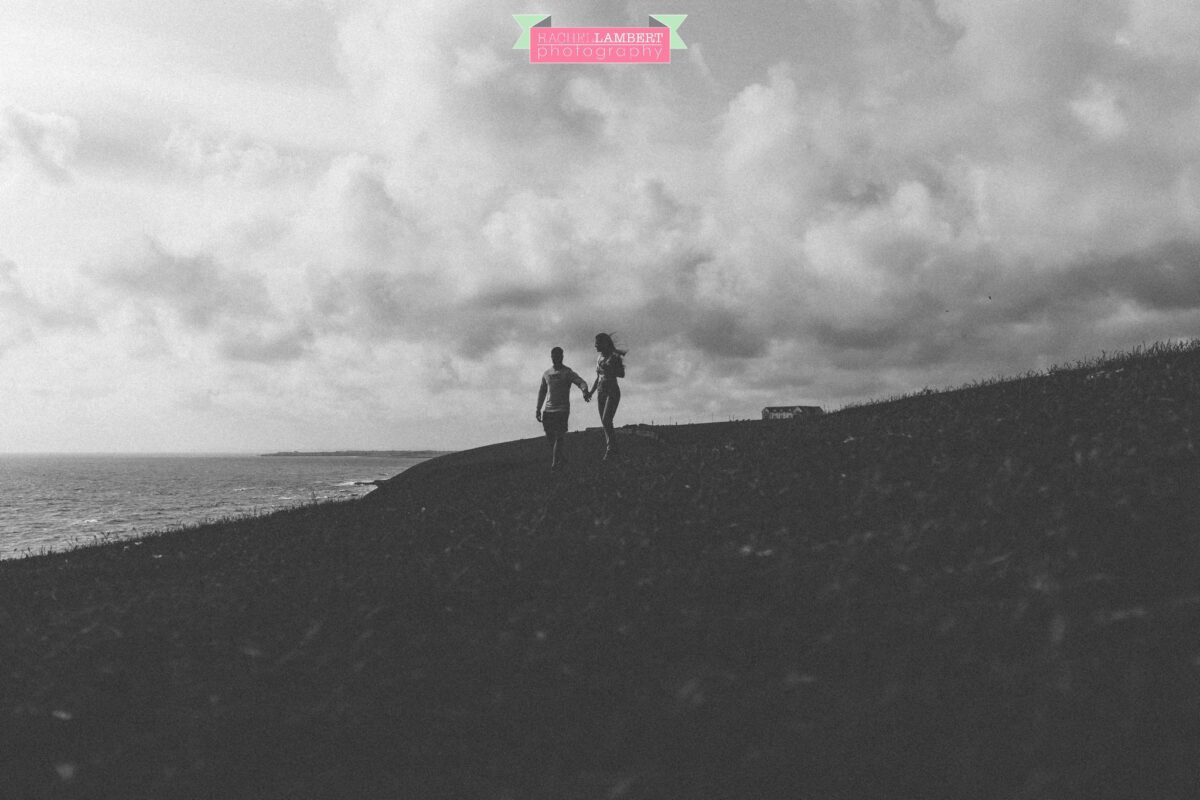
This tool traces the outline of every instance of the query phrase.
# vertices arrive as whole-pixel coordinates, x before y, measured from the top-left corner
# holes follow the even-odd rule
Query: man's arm
[[[538,394],[537,403],[535,414],[535,418],[541,422],[542,406],[546,396],[548,388],[545,376],[543,376],[541,382]]]
[[[583,393],[585,401],[586,402],[590,401],[590,392],[586,382],[583,378],[576,373],[573,372],[573,382],[580,388]]]

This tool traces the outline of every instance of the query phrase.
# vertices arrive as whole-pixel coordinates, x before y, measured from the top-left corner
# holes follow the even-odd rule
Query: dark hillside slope
[[[24,754],[13,785],[63,796],[135,796],[571,798],[1192,798],[1200,785],[1200,464],[1197,452],[1200,349],[1173,348],[1031,378],[859,407],[811,420],[660,427],[657,438],[626,436],[620,462],[599,462],[599,434],[572,434],[569,468],[551,474],[544,442],[533,438],[444,456],[415,467],[356,503],[317,507],[109,547],[0,565],[0,656],[9,673],[0,696],[0,747]]]

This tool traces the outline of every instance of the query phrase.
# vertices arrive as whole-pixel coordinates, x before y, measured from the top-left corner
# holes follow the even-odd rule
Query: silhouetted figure
[[[602,332],[595,336],[595,348],[598,353],[596,372],[597,376],[591,391],[598,396],[598,408],[606,440],[605,460],[618,453],[617,444],[613,422],[621,397],[618,379],[625,376],[623,357],[627,351],[617,349],[610,334]]]
[[[566,462],[564,437],[568,429],[570,402],[570,389],[573,384],[579,386],[583,393],[585,401],[590,401],[591,395],[585,380],[571,369],[563,364],[563,349],[556,346],[551,351],[552,367],[543,373],[538,395],[536,417],[542,424],[552,451],[551,468],[555,469]]]

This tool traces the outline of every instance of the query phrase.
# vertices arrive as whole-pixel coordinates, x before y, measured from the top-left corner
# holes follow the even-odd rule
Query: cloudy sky
[[[678,6],[607,0],[524,5],[495,0],[4,0],[0,15],[0,451],[257,451],[275,449],[464,447],[539,434],[532,412],[549,347],[563,345],[569,364],[591,377],[593,334],[610,329],[630,352],[620,422],[752,418],[767,403],[842,404],[1042,367],[1161,339],[1200,336],[1200,6],[1193,0],[680,0]],[[671,65],[529,65],[512,13],[552,13],[555,26],[645,26],[648,13],[688,13]],[[595,424],[595,409],[577,401],[572,427]]]

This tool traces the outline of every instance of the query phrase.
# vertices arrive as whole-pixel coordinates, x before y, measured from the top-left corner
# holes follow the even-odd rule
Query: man
[[[548,441],[552,450],[552,469],[557,469],[560,464],[566,463],[564,437],[567,432],[570,406],[570,389],[572,384],[577,385],[582,390],[585,402],[590,401],[591,394],[585,381],[570,368],[563,364],[563,349],[557,346],[551,349],[552,367],[543,374],[539,390],[537,402],[536,419],[542,423]]]

